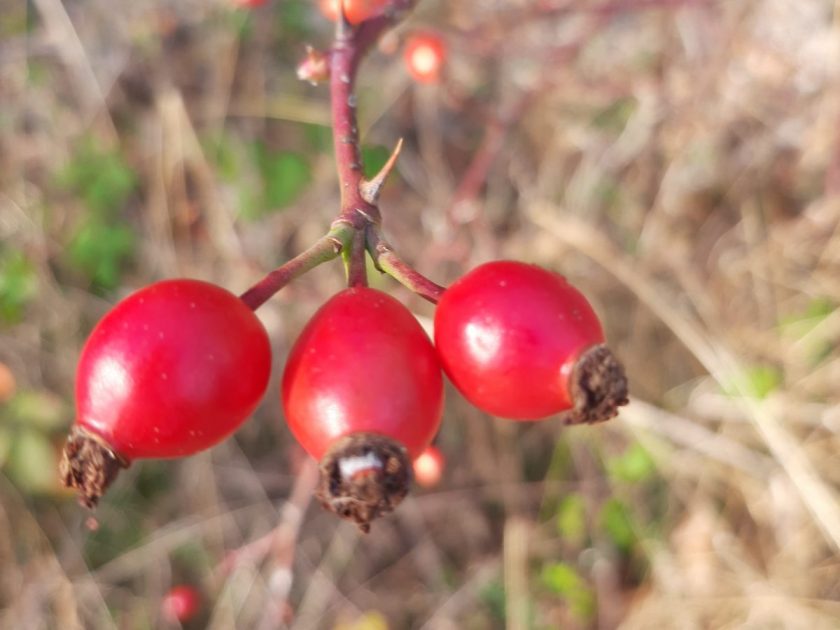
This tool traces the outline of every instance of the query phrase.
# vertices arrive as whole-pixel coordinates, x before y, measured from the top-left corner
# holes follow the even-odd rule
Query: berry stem
[[[269,273],[261,280],[241,295],[240,299],[254,311],[258,308],[291,281],[317,266],[337,257],[352,239],[354,232],[353,227],[342,221],[335,221],[330,231],[319,239],[305,251]]]
[[[373,220],[378,219],[378,209],[361,198],[360,187],[363,179],[358,126],[354,88],[355,78],[362,52],[353,29],[342,18],[336,22],[336,33],[334,45],[330,53],[330,79],[331,113],[335,155],[339,179],[341,200],[341,216],[358,226],[359,209]]]
[[[418,295],[434,304],[438,302],[446,288],[437,284],[424,276],[399,257],[390,245],[382,236],[378,226],[371,226],[367,232],[367,248],[379,270],[389,275]]]
[[[270,273],[240,296],[249,307],[255,310],[292,280],[318,265],[342,254],[346,267],[349,286],[366,286],[365,252],[368,228],[380,223],[381,217],[377,203],[379,190],[399,151],[399,145],[384,171],[370,182],[366,182],[363,175],[356,105],[355,84],[356,74],[361,61],[383,32],[398,22],[413,5],[415,0],[393,0],[381,14],[354,27],[342,16],[336,23],[335,41],[328,57],[330,80],[331,114],[336,162],[340,188],[340,210],[330,232],[305,251]],[[433,301],[442,289],[419,275],[405,263],[396,258],[388,247],[383,263],[389,272],[410,288],[416,286],[423,297]]]
[[[393,0],[380,15],[365,21],[354,28],[343,19],[337,20],[334,44],[329,54],[331,110],[334,147],[340,186],[341,202],[340,217],[364,232],[368,223],[380,223],[380,214],[376,203],[367,201],[363,192],[365,188],[362,166],[356,105],[355,83],[357,70],[364,56],[386,30],[398,22],[413,5],[415,0]]]
[[[365,231],[357,230],[354,234],[351,246],[345,257],[345,266],[347,274],[347,283],[348,287],[362,287],[367,286],[367,276],[365,250]]]

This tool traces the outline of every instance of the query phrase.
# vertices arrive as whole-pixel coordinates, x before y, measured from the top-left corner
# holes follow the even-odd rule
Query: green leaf
[[[541,572],[541,581],[545,587],[564,598],[567,602],[573,614],[577,617],[584,620],[593,618],[596,608],[596,602],[594,594],[588,584],[578,573],[574,567],[566,563],[559,562],[545,565]]]
[[[479,592],[479,598],[483,604],[487,607],[492,617],[498,620],[504,620],[506,617],[506,594],[503,585],[497,581],[491,581]]]
[[[329,126],[311,123],[302,123],[307,140],[314,150],[322,153],[332,151],[332,128]]]
[[[363,168],[363,173],[366,178],[371,178],[377,174],[385,164],[390,156],[391,151],[386,147],[379,145],[371,145],[361,147],[361,153]]]
[[[21,391],[9,402],[9,413],[17,422],[46,431],[52,431],[66,426],[68,420],[65,406],[59,397],[47,391]]]
[[[803,313],[791,315],[781,319],[781,327],[784,333],[794,338],[800,338],[812,330],[836,310],[835,304],[827,298],[819,297],[811,300]]]
[[[17,485],[27,492],[34,493],[50,492],[56,488],[57,478],[57,455],[49,440],[38,431],[24,429],[17,433],[12,444],[7,464],[9,475]]]
[[[656,471],[655,463],[651,456],[641,445],[634,443],[627,451],[620,455],[611,458],[608,462],[607,466],[610,476],[616,480],[631,483],[638,483],[646,481],[652,478]]]
[[[247,203],[242,206],[241,213],[245,218],[256,218],[271,210],[279,209],[290,205],[306,188],[309,184],[311,179],[311,169],[307,160],[300,154],[289,152],[271,152],[261,143],[256,143],[253,148],[255,160],[263,182],[262,201],[254,203]]]
[[[781,321],[780,328],[782,334],[789,338],[797,341],[802,340],[801,351],[808,362],[815,367],[832,353],[834,346],[830,339],[829,333],[810,335],[824,320],[836,311],[837,307],[832,301],[826,298],[814,298],[803,313],[786,317]]]
[[[593,117],[592,122],[593,126],[603,130],[618,132],[624,129],[630,117],[636,109],[636,103],[635,99],[629,98],[619,98],[601,110]]]
[[[763,399],[779,387],[782,382],[782,374],[778,368],[767,365],[754,365],[746,368],[731,382],[723,386],[723,390],[726,395],[733,397],[740,397],[744,396],[759,399]]]
[[[265,184],[265,195],[267,204],[271,207],[280,208],[291,204],[308,185],[311,178],[311,170],[308,163],[300,154],[282,152],[275,155],[268,161],[264,172]]]
[[[630,552],[636,540],[635,530],[630,513],[625,504],[617,499],[609,499],[603,506],[600,512],[600,520],[601,527],[612,542],[618,549],[626,553]]]
[[[586,520],[585,503],[583,497],[579,494],[572,494],[562,499],[557,510],[556,524],[559,535],[565,540],[574,544],[581,544],[585,538],[587,529]]]
[[[9,323],[17,323],[22,319],[25,307],[36,292],[37,279],[35,271],[32,266],[22,253],[17,251],[13,251],[0,258],[0,318]]]
[[[131,230],[123,226],[113,226],[92,220],[82,226],[73,238],[68,248],[71,263],[83,273],[94,286],[107,290],[116,287],[119,283],[122,270],[134,249],[134,236]]]
[[[311,12],[310,3],[302,0],[286,0],[276,4],[278,23],[282,28],[280,30],[285,36],[296,41],[300,40],[301,36],[309,35],[310,31],[310,20]]]
[[[764,398],[778,388],[782,380],[782,376],[779,370],[772,366],[763,365],[754,367],[748,370],[749,387],[750,391],[755,397],[760,399]]]
[[[239,176],[241,171],[240,167],[239,158],[233,138],[225,132],[202,138],[203,150],[213,165],[216,173],[223,181],[230,183],[235,182]]]
[[[0,467],[1,469],[6,462],[12,446],[13,435],[10,429],[6,427],[0,426]]]
[[[82,144],[68,165],[59,175],[59,183],[71,189],[81,197],[90,211],[101,221],[115,217],[137,185],[137,179],[134,172],[125,161],[121,153],[117,151],[104,151],[95,146],[94,142],[89,139]]]

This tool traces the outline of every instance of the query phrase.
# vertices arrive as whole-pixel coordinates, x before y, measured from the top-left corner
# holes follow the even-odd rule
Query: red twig
[[[415,269],[402,260],[394,251],[392,247],[384,240],[376,226],[371,226],[367,233],[367,247],[377,266],[380,270],[387,273],[418,295],[431,302],[436,304],[446,289],[435,283],[421,274]]]
[[[254,311],[292,280],[318,265],[322,263],[337,257],[347,243],[351,228],[346,223],[336,222],[330,232],[318,240],[308,249],[278,268],[270,272],[261,280],[239,297]]]
[[[340,209],[331,231],[303,253],[269,274],[240,297],[254,310],[295,277],[341,253],[345,263],[349,286],[366,286],[366,268],[365,251],[370,248],[367,235],[381,220],[377,199],[382,184],[392,168],[399,152],[400,143],[381,172],[370,183],[364,179],[362,165],[356,109],[355,78],[362,59],[384,31],[394,25],[414,5],[414,0],[392,0],[380,14],[354,28],[344,19],[337,20],[335,40],[329,55],[331,114],[336,162],[340,187]],[[386,243],[379,237],[376,242],[381,243],[380,267],[427,299],[435,302],[443,288],[425,278],[397,257]]]

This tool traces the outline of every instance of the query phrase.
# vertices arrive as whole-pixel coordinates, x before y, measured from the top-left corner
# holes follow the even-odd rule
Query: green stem
[[[280,267],[270,272],[260,281],[245,292],[240,297],[251,309],[255,310],[294,279],[321,264],[337,257],[347,246],[352,239],[355,232],[352,226],[342,221],[336,221],[330,231],[319,239],[309,248]]]

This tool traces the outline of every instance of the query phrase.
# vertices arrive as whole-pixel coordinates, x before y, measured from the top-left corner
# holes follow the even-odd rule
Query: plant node
[[[71,430],[64,447],[59,469],[61,481],[66,487],[78,490],[80,504],[88,508],[94,508],[103,494],[116,478],[120,469],[129,467],[129,463],[105,445],[99,438],[78,426],[74,426]]]
[[[579,357],[574,367],[570,384],[570,389],[574,405],[573,409],[564,414],[565,424],[590,424],[605,421],[617,415],[619,407],[628,404],[628,382],[622,365],[606,345],[602,344],[590,348]]]
[[[411,480],[411,464],[405,447],[388,437],[370,433],[356,433],[338,440],[324,456],[320,464],[320,481],[315,494],[324,507],[342,518],[356,523],[362,532],[367,533],[373,520],[394,510],[408,493]]]

